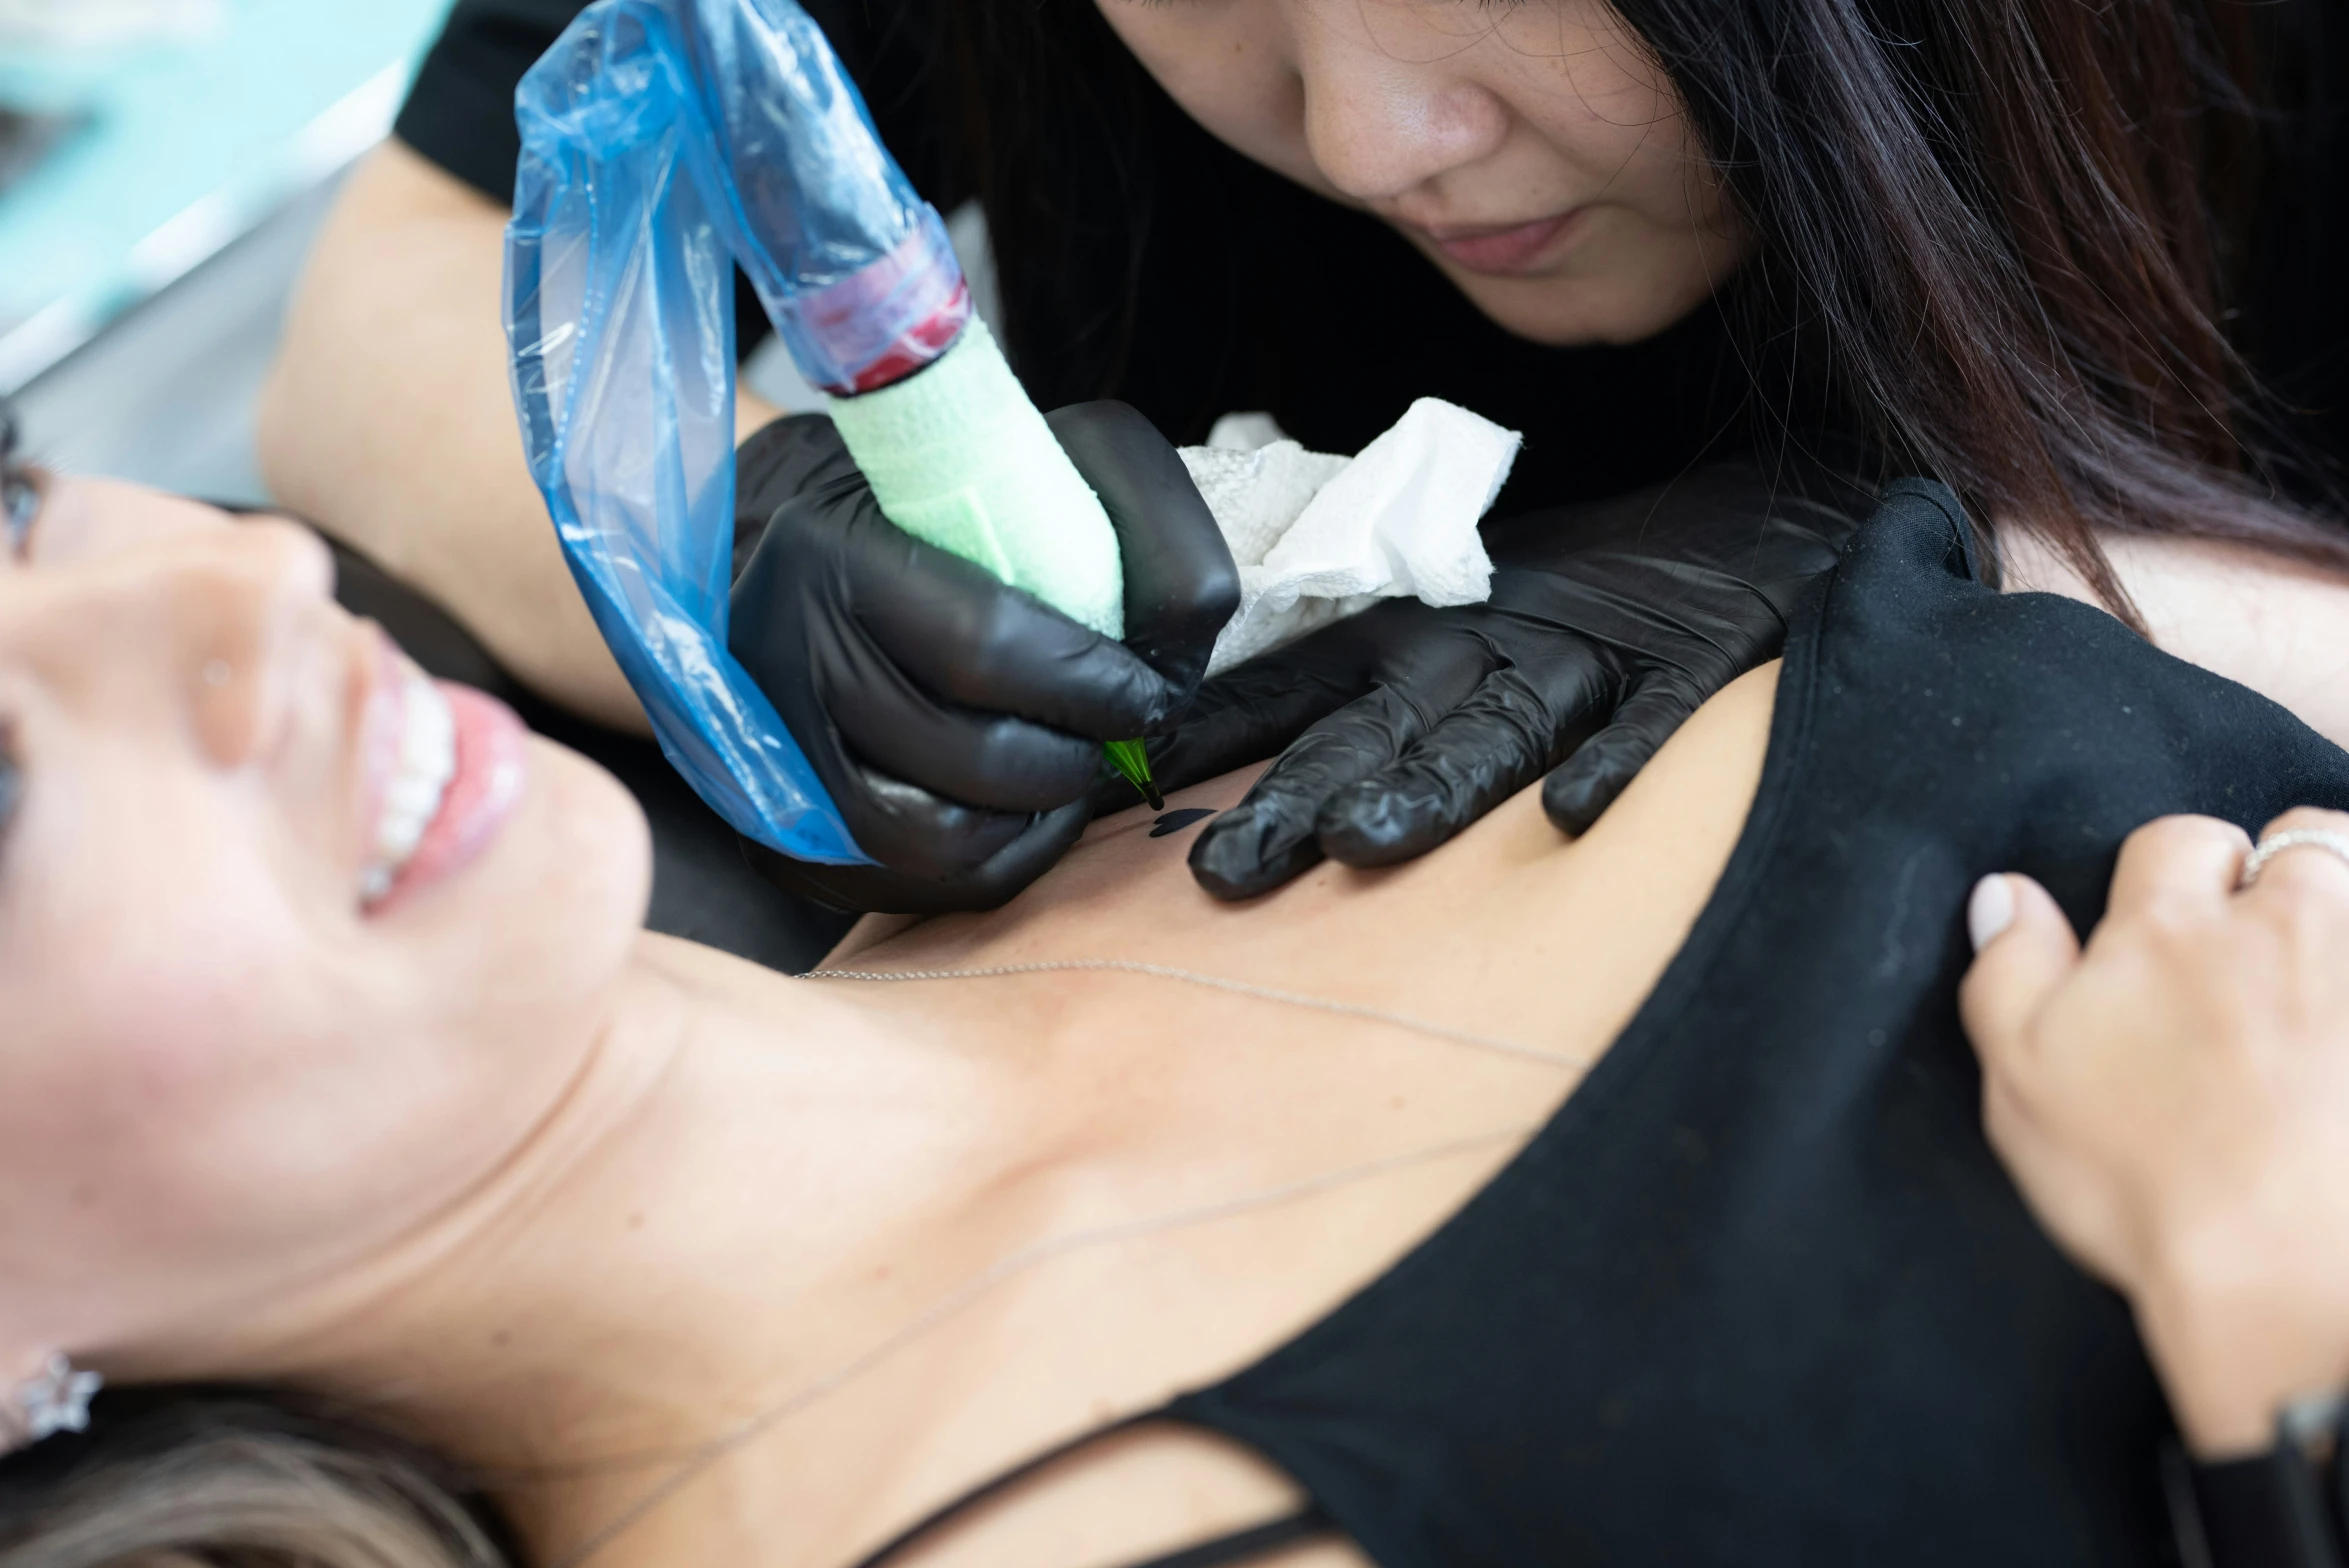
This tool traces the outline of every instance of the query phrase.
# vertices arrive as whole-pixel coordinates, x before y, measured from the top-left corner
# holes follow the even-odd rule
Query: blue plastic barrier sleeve
[[[546,500],[570,569],[673,765],[735,829],[787,855],[830,864],[866,862],[799,746],[725,645],[734,521],[734,340],[732,266],[741,263],[809,379],[846,391],[885,383],[944,351],[968,315],[968,294],[937,215],[908,187],[820,30],[792,0],[596,0],[523,81],[516,98],[523,148],[507,245],[505,314],[514,394],[531,471]]]

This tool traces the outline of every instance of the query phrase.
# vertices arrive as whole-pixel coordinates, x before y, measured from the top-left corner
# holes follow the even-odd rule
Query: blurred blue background
[[[387,132],[415,67],[451,0],[0,0],[0,394],[15,393],[33,449],[47,461],[239,503],[265,499],[251,457],[252,403],[276,341],[290,287],[342,172]]]

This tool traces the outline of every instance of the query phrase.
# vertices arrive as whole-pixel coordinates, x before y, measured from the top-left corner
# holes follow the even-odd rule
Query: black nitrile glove
[[[1178,731],[1148,748],[1161,788],[1176,789],[1281,751],[1242,802],[1207,825],[1189,856],[1197,881],[1217,896],[1234,900],[1273,890],[1327,856],[1361,868],[1399,863],[1432,849],[1546,773],[1544,809],[1568,833],[1585,831],[1689,714],[1727,682],[1780,652],[1789,615],[1804,588],[1832,565],[1866,502],[1858,488],[1815,475],[1799,496],[1783,475],[1738,462],[1699,469],[1669,484],[1609,502],[1529,513],[1485,530],[1496,568],[1490,602],[1447,610],[1395,599],[1208,681]],[[1114,780],[1096,788],[1097,808],[1133,804],[1132,788]]]
[[[878,866],[830,867],[801,863],[744,841],[755,864],[778,886],[841,909],[922,913],[996,906],[1057,861],[1090,819],[1088,792],[1104,769],[1102,742],[1138,738],[1162,726],[1192,698],[1216,634],[1238,606],[1238,576],[1226,544],[1175,451],[1135,409],[1102,401],[1059,409],[1048,422],[1118,530],[1123,558],[1127,636],[1124,645],[1095,633],[971,563],[918,540],[889,523],[828,418],[803,414],[775,422],[746,441],[737,456],[737,546],[729,644],[805,751],[856,841]]]

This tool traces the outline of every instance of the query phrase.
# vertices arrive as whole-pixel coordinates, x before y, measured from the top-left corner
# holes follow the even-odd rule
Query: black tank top
[[[1312,1329],[1240,1374],[1143,1417],[1210,1428],[1262,1453],[1311,1494],[1309,1513],[1163,1561],[1189,1568],[1247,1560],[1318,1529],[1343,1532],[1383,1568],[1542,1564],[2147,1564],[2167,1551],[2156,1454],[2171,1422],[2122,1300],[2069,1265],[2036,1227],[1980,1132],[1978,1069],[1955,1014],[1955,987],[1969,959],[1961,906],[1978,876],[2018,869],[2044,882],[2083,931],[2099,917],[2121,839],[2151,817],[2200,811],[2251,829],[2295,804],[2349,808],[2349,756],[2269,701],[2154,649],[2104,613],[2048,595],[2001,596],[1975,582],[1958,504],[1940,486],[1901,481],[1791,631],[1759,795],[1717,890],[1647,1004],[1532,1144],[1437,1233]]]

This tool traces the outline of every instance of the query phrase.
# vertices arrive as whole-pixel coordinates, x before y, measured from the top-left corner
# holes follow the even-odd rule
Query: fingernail
[[[1967,912],[1968,929],[1976,953],[2012,926],[2016,911],[2015,896],[2009,878],[1999,873],[1982,878],[1976,885],[1970,897]]]

